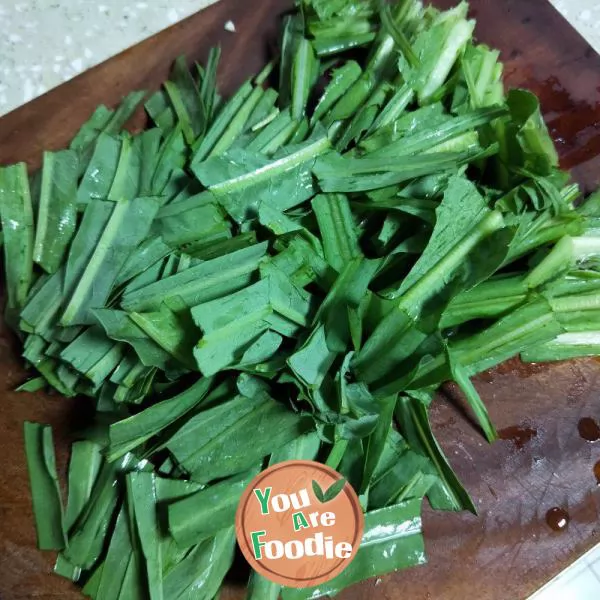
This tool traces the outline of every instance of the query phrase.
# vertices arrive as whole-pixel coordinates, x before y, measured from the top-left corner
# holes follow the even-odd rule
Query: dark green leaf
[[[19,311],[25,303],[32,281],[34,232],[33,225],[33,214],[26,166],[23,162],[13,166],[0,168],[0,217],[2,226],[8,301],[8,310]]]
[[[248,471],[212,485],[168,506],[168,514],[169,530],[178,545],[184,548],[213,537],[221,530],[230,526],[235,520],[235,514],[242,494],[251,481],[260,471],[258,467]]]
[[[70,149],[55,153],[45,152],[41,188],[40,203],[38,209],[37,222],[33,258],[46,272],[53,273],[58,269],[73,235],[75,231],[77,214],[76,199],[78,172],[78,162],[76,153]]]
[[[420,513],[422,500],[416,499],[365,514],[365,529],[359,550],[353,561],[342,573],[332,580],[316,588],[302,589],[284,588],[282,596],[284,600],[301,600],[307,598],[318,598],[329,595],[334,595],[343,589],[358,581],[400,569],[422,564],[426,561],[424,551]]]
[[[39,548],[45,550],[59,550],[65,547],[66,541],[62,504],[56,469],[51,427],[25,421],[24,428],[25,449],[31,489],[34,515],[36,522],[37,543]]]
[[[312,482],[312,486],[313,492],[318,500],[319,502],[323,503],[324,501],[325,495],[322,489],[318,483],[317,481],[313,480]]]

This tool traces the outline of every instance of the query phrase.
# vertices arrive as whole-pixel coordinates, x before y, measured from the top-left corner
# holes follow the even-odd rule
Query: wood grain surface
[[[340,595],[343,600],[449,600],[471,598],[482,600],[522,600],[600,540],[600,494],[592,469],[600,457],[600,448],[583,440],[577,432],[580,418],[590,416],[600,420],[600,364],[591,360],[525,368],[515,360],[475,381],[505,439],[489,447],[474,428],[452,386],[436,401],[433,414],[435,428],[450,459],[476,501],[480,515],[425,512],[424,527],[430,564],[362,584]],[[41,150],[63,148],[97,104],[115,105],[124,94],[134,89],[155,89],[165,78],[173,59],[184,52],[191,59],[204,60],[211,45],[221,43],[224,53],[221,83],[226,94],[263,65],[277,32],[278,16],[291,4],[285,0],[223,0],[216,5],[163,32],[0,119],[0,165],[25,159],[32,169],[40,164]],[[472,0],[472,14],[478,18],[477,37],[483,42],[501,49],[508,85],[528,87],[541,96],[544,112],[566,167],[573,168],[574,176],[587,191],[600,186],[600,59],[545,0]],[[87,399],[70,400],[42,394],[17,394],[12,391],[24,378],[17,345],[4,326],[0,327],[0,600],[53,599],[74,600],[83,596],[69,583],[51,574],[54,556],[36,549],[22,441],[22,422],[26,419],[49,423],[55,428],[59,467],[64,475],[69,442],[92,415]],[[557,506],[565,508],[572,519],[564,532],[554,532],[544,523],[547,510]],[[222,595],[223,600],[243,599],[243,567]],[[222,25],[231,18],[236,23],[237,34],[226,33]],[[137,115],[134,126],[143,126],[143,114]]]

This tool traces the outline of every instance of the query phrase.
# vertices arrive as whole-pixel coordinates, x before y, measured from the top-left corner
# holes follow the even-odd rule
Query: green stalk
[[[578,237],[564,236],[554,247],[546,257],[527,277],[525,281],[529,288],[536,288],[558,276],[561,273],[573,266],[578,262],[585,260],[591,257],[600,255],[600,238],[590,237]]]
[[[559,335],[554,340],[529,349],[521,354],[521,357],[524,362],[533,362],[535,363],[568,360],[589,356],[596,356],[600,355],[600,330],[590,330],[582,332],[570,332]]]
[[[221,155],[230,148],[238,137],[243,131],[250,115],[264,94],[263,88],[257,85],[242,106],[237,110],[235,115],[213,148],[207,154],[206,158]]]
[[[222,109],[204,137],[198,139],[192,149],[195,153],[192,162],[193,164],[201,162],[206,158],[219,140],[228,126],[244,105],[244,104],[255,89],[250,81],[246,81],[231,98]]]
[[[367,133],[369,136],[377,130],[391,124],[400,117],[414,98],[414,91],[407,83],[398,89],[382,110]]]
[[[293,61],[292,72],[292,96],[291,111],[293,119],[299,120],[304,116],[309,97],[318,71],[318,60],[315,56],[311,43],[307,39],[302,38]]]
[[[344,96],[361,75],[362,71],[359,65],[354,61],[348,61],[341,67],[335,70],[331,81],[323,93],[316,107],[311,120],[311,125],[313,125],[321,119],[335,104],[338,100]]]
[[[315,39],[312,43],[318,57],[325,57],[345,52],[352,49],[367,45],[375,40],[376,36],[376,32],[365,32],[331,38],[321,38]]]
[[[26,301],[33,276],[33,253],[34,235],[33,212],[26,166],[24,162],[12,166],[0,168],[0,215],[2,226],[8,301],[8,309],[17,311],[22,308]]]
[[[235,191],[267,181],[308,161],[325,152],[330,147],[330,143],[327,137],[323,137],[310,144],[294,153],[272,162],[265,166],[248,173],[241,175],[214,185],[210,189],[213,194],[220,195],[230,194]]]
[[[326,465],[333,469],[337,469],[347,449],[350,440],[340,438],[336,440],[325,462]]]
[[[411,288],[401,297],[398,308],[405,311],[411,315],[417,315],[425,302],[444,286],[449,277],[462,263],[470,252],[485,238],[504,227],[504,220],[502,214],[498,211],[492,211],[468,234],[456,244],[454,248],[445,256]]]
[[[74,320],[80,311],[94,280],[97,275],[106,255],[110,253],[115,237],[118,233],[125,218],[128,213],[130,203],[126,201],[116,203],[109,221],[87,266],[61,317],[60,322],[62,326],[69,326],[75,324]]]
[[[594,293],[588,294],[580,294],[572,296],[566,296],[555,298],[549,300],[550,305],[555,312],[560,313],[572,313],[600,310],[600,294]]]

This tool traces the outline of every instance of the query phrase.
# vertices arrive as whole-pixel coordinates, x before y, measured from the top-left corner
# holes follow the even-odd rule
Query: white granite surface
[[[577,29],[596,51],[600,53],[600,0],[549,0],[563,15]]]
[[[39,95],[176,22],[211,4],[217,0],[94,0],[0,0],[0,115],[7,113]]]
[[[212,3],[217,0],[0,0],[0,115],[7,113],[37,96],[140,41]],[[600,53],[600,0],[549,0],[561,11]],[[257,0],[238,0],[248,2]]]

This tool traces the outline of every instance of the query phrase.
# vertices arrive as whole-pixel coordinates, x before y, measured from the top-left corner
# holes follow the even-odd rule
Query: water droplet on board
[[[523,449],[527,443],[537,436],[537,430],[533,428],[525,426],[513,426],[503,429],[497,433],[501,439],[513,442],[517,450]]]
[[[570,520],[570,517],[567,511],[563,509],[558,507],[554,507],[546,513],[546,523],[552,530],[557,531],[563,531],[567,526]]]
[[[596,442],[600,440],[600,427],[595,419],[589,417],[585,417],[580,420],[578,424],[578,430],[581,437],[586,440],[590,442]]]

